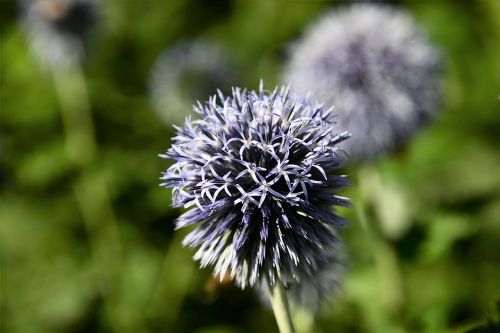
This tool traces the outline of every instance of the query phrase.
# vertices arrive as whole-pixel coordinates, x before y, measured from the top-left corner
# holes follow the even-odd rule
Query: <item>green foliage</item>
[[[208,270],[200,270],[191,259],[193,250],[180,247],[183,233],[173,232],[173,221],[180,212],[170,207],[171,193],[158,187],[160,172],[168,166],[156,156],[168,147],[172,129],[157,120],[147,99],[147,77],[157,54],[174,42],[195,37],[211,38],[227,47],[241,68],[240,83],[254,89],[262,77],[268,86],[279,82],[279,75],[287,46],[299,36],[308,23],[337,4],[325,1],[103,1],[100,26],[93,33],[84,69],[98,148],[96,158],[83,167],[74,163],[68,155],[58,95],[50,74],[41,68],[30,52],[16,17],[16,2],[2,1],[0,100],[0,332],[259,332],[276,330],[272,314],[251,290],[241,291],[226,282],[213,281]],[[445,61],[442,112],[436,121],[416,136],[404,152],[385,157],[372,166],[347,169],[355,184],[345,194],[351,196],[355,207],[345,211],[354,223],[342,233],[350,260],[341,293],[317,315],[313,329],[308,313],[298,313],[296,326],[306,332],[488,332],[497,325],[495,303],[500,296],[500,132],[500,1],[450,1],[402,1],[397,4],[410,10],[442,51]],[[109,200],[114,211],[92,205]],[[96,223],[105,216],[116,219],[116,224]]]

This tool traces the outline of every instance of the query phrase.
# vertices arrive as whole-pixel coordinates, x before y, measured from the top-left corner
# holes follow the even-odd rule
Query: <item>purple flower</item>
[[[84,47],[87,35],[97,21],[97,8],[94,0],[19,0],[22,13],[22,23],[27,33],[30,45],[34,53],[42,64],[55,67],[71,65],[82,60],[84,56]]]
[[[288,300],[293,308],[301,308],[306,309],[312,313],[316,312],[320,309],[322,305],[326,304],[336,296],[340,294],[342,280],[346,268],[345,265],[347,259],[340,249],[337,252],[331,252],[328,256],[328,260],[324,261],[315,271],[314,276],[304,279],[299,282],[289,281],[288,285],[285,291]],[[270,306],[269,297],[269,287],[264,283],[259,285],[256,289],[258,297],[265,305]]]
[[[344,154],[336,145],[351,136],[348,132],[337,133],[332,110],[326,110],[319,104],[314,104],[292,93],[287,86],[272,92],[265,92],[261,83],[260,91],[248,91],[233,87],[232,96],[223,96],[219,90],[219,101],[215,95],[203,105],[199,101],[195,110],[200,116],[199,120],[187,119],[184,127],[178,127],[174,145],[162,157],[176,161],[162,176],[162,187],[173,187],[173,203],[175,207],[184,207],[190,209],[178,218],[176,225],[177,229],[193,225],[198,225],[184,240],[184,245],[199,248],[194,257],[204,267],[210,265],[215,267],[214,274],[222,279],[227,273],[242,288],[253,285],[265,278],[272,284],[279,280],[285,284],[312,276],[317,269],[329,261],[337,243],[334,231],[348,222],[331,210],[331,205],[348,206],[349,200],[336,193],[348,184],[346,177],[335,173],[341,164]]]
[[[353,134],[353,138],[341,146],[348,152],[351,160],[372,160],[387,152],[392,152],[404,147],[416,132],[432,118],[438,110],[440,98],[440,79],[442,68],[439,53],[429,41],[425,33],[409,13],[389,6],[370,4],[356,4],[328,12],[306,30],[303,37],[292,46],[283,76],[285,82],[290,82],[299,93],[313,92],[312,97],[317,98],[328,106],[335,105],[338,124]]]
[[[186,116],[190,114],[191,106],[194,100],[204,98],[218,88],[224,91],[229,88],[236,75],[236,69],[229,52],[217,44],[207,40],[198,39],[179,42],[167,48],[156,60],[149,77],[149,94],[153,109],[160,120],[169,125],[184,120]]]

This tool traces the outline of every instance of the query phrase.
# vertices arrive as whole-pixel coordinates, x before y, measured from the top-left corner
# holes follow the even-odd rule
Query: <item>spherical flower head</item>
[[[176,43],[161,53],[152,68],[149,79],[149,95],[153,109],[160,120],[169,125],[184,120],[191,112],[193,101],[200,100],[211,94],[218,88],[224,91],[229,90],[235,73],[234,65],[229,54],[223,48],[212,42],[205,40],[191,40]]]
[[[84,48],[85,40],[89,32],[96,22],[96,10],[94,0],[20,0],[22,15],[22,21],[28,36],[30,45],[33,51],[42,64],[49,66],[63,66],[72,65],[82,60],[84,55]]]
[[[439,87],[440,63],[438,53],[428,42],[423,32],[408,13],[387,6],[370,4],[357,4],[328,13],[308,29],[302,39],[290,49],[290,58],[284,72],[284,80],[293,84],[296,90],[301,93],[312,92],[314,97],[329,105],[335,105],[339,125],[353,134],[353,139],[348,141],[343,145],[352,160],[370,160],[385,152],[389,152],[402,148],[415,131],[423,125],[436,112],[439,99]]]
[[[162,186],[173,188],[173,203],[175,207],[184,207],[190,209],[176,220],[176,228],[197,226],[184,240],[184,245],[199,248],[194,257],[204,267],[210,265],[215,267],[214,274],[222,279],[228,274],[242,289],[265,279],[272,285],[278,280],[285,284],[312,276],[317,268],[329,260],[329,253],[335,250],[337,242],[334,230],[347,222],[332,209],[332,205],[349,206],[348,199],[338,195],[338,191],[347,185],[346,177],[335,173],[346,155],[336,146],[350,136],[347,132],[338,133],[333,112],[292,93],[286,86],[271,92],[264,91],[262,84],[258,92],[233,88],[232,96],[224,96],[219,92],[219,100],[214,96],[203,105],[199,103],[195,110],[200,116],[199,120],[187,119],[183,128],[178,127],[174,144],[162,158],[174,159],[175,163],[162,175]]]
[[[320,305],[330,301],[334,295],[338,294],[342,278],[344,274],[345,267],[342,260],[338,254],[332,253],[327,260],[322,263],[311,278],[305,279],[299,283],[292,283],[286,291],[289,298],[291,300],[292,306],[298,306],[313,311],[317,311]]]
[[[291,281],[285,290],[288,300],[293,308],[299,308],[306,309],[310,312],[315,312],[319,310],[321,305],[326,304],[336,295],[340,292],[340,288],[345,269],[345,256],[336,250],[325,255],[329,258],[320,264],[315,271],[314,275],[302,280],[299,282]],[[263,303],[270,306],[269,297],[269,288],[265,283],[259,285],[257,290],[259,297]]]

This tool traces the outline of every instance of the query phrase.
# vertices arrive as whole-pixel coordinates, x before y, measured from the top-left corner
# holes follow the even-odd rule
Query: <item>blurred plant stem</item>
[[[269,295],[272,307],[280,333],[294,333],[295,331],[291,318],[289,305],[283,285],[280,281],[276,281],[273,287],[269,282]]]
[[[52,67],[52,75],[57,96],[60,104],[60,108],[65,134],[65,145],[66,153],[72,162],[84,168],[93,162],[97,149],[97,145],[95,140],[94,129],[85,81],[83,74],[79,66],[74,65],[57,68]]]
[[[197,268],[188,251],[179,245],[187,234],[187,230],[179,230],[170,244],[166,252],[156,281],[151,289],[151,295],[146,306],[146,316],[148,321],[161,321],[165,330],[175,326],[176,321],[182,308],[183,302],[191,287],[196,275]]]
[[[75,196],[88,234],[91,251],[98,275],[100,290],[106,293],[115,286],[118,275],[117,265],[121,262],[121,250],[119,234],[115,216],[107,188],[104,180],[94,171],[97,154],[97,148],[90,106],[85,79],[82,70],[77,63],[66,66],[51,66],[51,72],[55,89],[60,105],[61,116],[65,134],[65,150],[69,160],[79,168],[80,175],[74,186]]]
[[[320,332],[320,331],[314,329],[314,312],[310,309],[303,306],[292,306],[291,311],[293,319],[294,326],[297,332],[297,333],[301,333]]]
[[[370,233],[374,240],[375,244],[374,258],[380,279],[381,293],[381,299],[391,317],[389,321],[397,323],[402,326],[402,320],[406,299],[398,255],[391,240],[384,232],[384,226],[376,206],[376,199],[380,194],[380,186],[383,186],[379,178],[378,172],[374,166],[366,165],[359,168],[358,181],[358,186],[360,193],[360,199],[358,203],[358,216],[363,227]]]

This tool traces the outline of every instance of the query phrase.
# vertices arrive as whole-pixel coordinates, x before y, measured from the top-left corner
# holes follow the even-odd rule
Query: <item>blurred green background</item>
[[[261,77],[269,88],[279,83],[279,76],[288,45],[302,35],[303,29],[327,10],[343,3],[327,1],[204,1],[118,0],[102,1],[99,24],[92,34],[84,69],[97,145],[96,157],[81,165],[65,149],[65,134],[56,84],[32,56],[18,21],[17,3],[12,0],[1,0],[0,183],[0,332],[265,332],[277,330],[272,314],[251,290],[241,291],[229,283],[216,283],[210,276],[210,269],[200,270],[191,258],[195,251],[180,247],[184,231],[173,233],[173,221],[181,212],[170,207],[170,191],[158,187],[160,173],[169,164],[156,156],[168,148],[173,128],[159,121],[148,101],[148,75],[157,56],[167,47],[182,39],[201,38],[214,41],[227,48],[238,67],[238,84],[255,90]],[[431,40],[441,49],[445,63],[442,110],[437,120],[417,135],[404,152],[383,158],[374,165],[346,169],[355,185],[344,193],[352,198],[355,207],[344,212],[353,223],[342,234],[350,261],[341,292],[319,312],[312,327],[306,314],[295,315],[298,328],[310,332],[464,332],[498,318],[496,304],[500,299],[500,0],[444,1],[395,1],[395,5],[409,10],[426,29]]]

